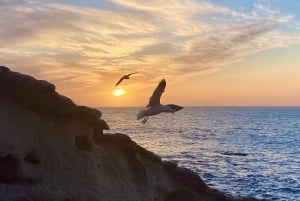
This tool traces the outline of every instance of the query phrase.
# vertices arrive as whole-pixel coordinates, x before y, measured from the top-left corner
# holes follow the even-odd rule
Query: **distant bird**
[[[149,104],[147,105],[145,110],[141,110],[137,115],[137,118],[138,120],[144,117],[144,118],[142,121],[143,124],[145,124],[150,116],[158,114],[163,112],[172,113],[176,112],[182,109],[183,107],[176,105],[172,104],[162,105],[160,102],[160,100],[161,96],[165,89],[166,85],[166,80],[164,79],[162,79],[157,86],[149,100]]]
[[[124,79],[130,79],[130,77],[129,76],[133,74],[136,74],[138,72],[133,72],[135,73],[132,73],[122,76],[118,82],[117,82],[115,86],[116,86],[121,83]]]

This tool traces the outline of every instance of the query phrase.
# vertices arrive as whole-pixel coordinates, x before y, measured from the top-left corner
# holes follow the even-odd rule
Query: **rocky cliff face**
[[[71,100],[57,93],[54,85],[45,81],[37,80],[33,77],[14,72],[5,67],[0,67],[0,201],[7,201],[179,201],[189,201],[255,200],[250,198],[237,198],[229,197],[218,191],[210,188],[194,173],[190,170],[178,167],[175,163],[162,161],[160,157],[148,151],[141,147],[124,134],[103,134],[103,130],[109,128],[106,122],[101,119],[101,112],[87,107],[75,105]]]

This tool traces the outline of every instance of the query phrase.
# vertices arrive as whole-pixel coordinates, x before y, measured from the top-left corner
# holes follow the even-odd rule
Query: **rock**
[[[179,167],[173,163],[171,162],[164,162],[163,164],[166,171],[170,176],[185,186],[186,188],[191,189],[192,189],[197,192],[202,193],[207,193],[209,188],[208,187],[198,175],[192,171],[186,168],[183,168]]]
[[[34,165],[38,164],[40,161],[40,160],[36,152],[34,151],[31,152],[24,157],[24,160],[28,162],[29,163],[33,164]]]
[[[23,181],[23,177],[21,167],[18,159],[14,156],[10,154],[9,154],[0,158],[0,182],[9,183],[14,183],[21,182]]]
[[[75,141],[76,146],[80,149],[80,150],[85,151],[89,150],[91,147],[91,142],[88,137],[89,136],[76,136]]]
[[[137,152],[144,157],[153,162],[161,162],[161,158],[157,155],[152,152],[149,151],[140,146],[133,141],[132,141],[130,137],[124,134],[117,133],[115,134],[106,134],[102,136],[98,140],[98,144],[100,145],[107,142],[116,144],[126,153],[135,153]]]
[[[187,189],[178,189],[168,194],[167,197],[162,201],[200,201],[203,200],[198,197],[196,193]]]
[[[28,109],[44,117],[49,118],[55,121],[67,121],[74,120],[83,122],[89,126],[93,127],[96,131],[98,135],[102,134],[104,130],[109,130],[108,124],[104,120],[100,120],[102,115],[101,111],[83,106],[78,106],[70,99],[57,93],[55,90],[55,85],[43,80],[37,80],[31,76],[25,75],[15,72],[10,71],[8,67],[0,66],[0,94],[1,98],[6,100],[15,102]]]

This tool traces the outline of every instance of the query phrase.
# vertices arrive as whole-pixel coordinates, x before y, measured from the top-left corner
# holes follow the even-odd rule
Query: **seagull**
[[[122,76],[118,82],[117,82],[115,86],[116,86],[121,83],[124,79],[130,79],[130,77],[129,76],[133,74],[136,74],[138,72],[133,72],[135,73],[132,73]]]
[[[137,120],[144,118],[141,122],[141,123],[145,124],[150,116],[162,113],[162,112],[173,113],[174,113],[182,109],[184,107],[172,104],[162,105],[160,102],[160,100],[161,96],[165,89],[166,85],[166,80],[164,79],[162,79],[157,86],[149,100],[149,104],[147,105],[145,110],[141,110],[137,115]]]

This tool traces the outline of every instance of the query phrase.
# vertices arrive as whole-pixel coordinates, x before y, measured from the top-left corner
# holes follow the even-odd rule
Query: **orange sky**
[[[162,103],[171,103],[186,106],[300,106],[300,55],[300,24],[296,15],[291,9],[282,9],[270,0],[267,5],[254,0],[238,7],[216,4],[211,1],[194,1],[190,0],[183,2],[178,0],[162,1],[153,1],[147,4],[133,0],[112,0],[93,4],[83,1],[76,1],[69,3],[62,1],[13,1],[0,4],[0,20],[1,29],[0,34],[0,52],[1,64],[13,70],[32,75],[38,79],[45,79],[55,84],[58,92],[73,99],[76,104],[102,107],[125,106],[145,106],[158,83],[164,77],[167,81],[166,90],[162,97]],[[122,75],[137,71],[139,73],[132,75],[130,80],[125,80],[118,86],[127,92],[121,96],[115,96],[111,93],[116,89],[115,84]]]
[[[239,62],[227,66],[216,72],[193,76],[179,80],[173,78],[168,81],[168,75],[164,76],[167,80],[167,85],[166,90],[162,97],[162,102],[167,103],[175,103],[187,106],[300,106],[300,95],[299,91],[300,83],[300,70],[299,66],[300,60],[295,52],[300,51],[300,47],[293,47],[293,53],[289,52],[290,48],[288,47],[268,51],[250,56]],[[126,80],[121,83],[119,87],[113,87],[118,78],[110,80],[108,85],[102,87],[100,83],[99,90],[95,89],[78,96],[78,91],[72,92],[67,89],[61,93],[68,94],[78,103],[84,105],[87,101],[89,106],[142,106],[146,105],[149,98],[157,85],[159,80],[150,82],[142,81],[134,75],[130,80]],[[111,93],[115,89],[125,89],[126,95],[116,97]],[[142,87],[133,85],[136,81],[143,82],[149,86]]]

